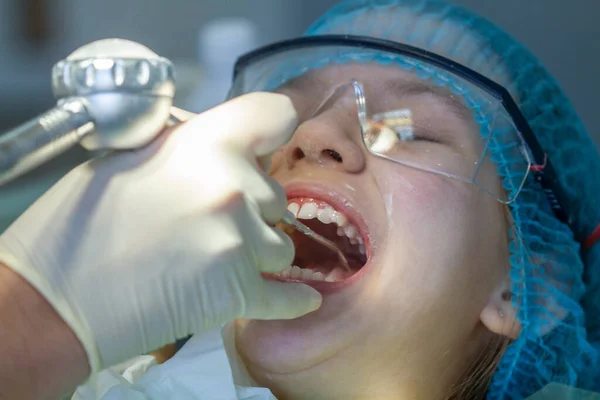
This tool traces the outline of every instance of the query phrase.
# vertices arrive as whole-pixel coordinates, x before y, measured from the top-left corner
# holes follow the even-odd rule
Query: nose
[[[365,168],[366,160],[362,144],[358,122],[352,123],[353,118],[332,110],[304,122],[299,126],[291,140],[282,150],[282,155],[288,167],[291,168],[295,165],[302,162],[316,163],[352,173],[359,173]]]

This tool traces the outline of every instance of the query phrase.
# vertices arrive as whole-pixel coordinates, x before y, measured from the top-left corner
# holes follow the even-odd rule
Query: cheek
[[[470,186],[426,172],[418,171],[405,167],[400,167],[401,171],[396,173],[381,174],[378,183],[384,196],[384,201],[388,220],[392,223],[388,224],[388,237],[397,237],[409,243],[418,239],[422,244],[435,243],[443,244],[445,240],[456,238],[456,228],[465,232],[469,221],[469,214],[472,214],[472,200],[473,194]]]
[[[435,311],[429,315],[448,317],[450,309],[465,307],[465,302],[470,302],[475,313],[491,289],[479,283],[489,274],[490,254],[497,254],[491,251],[489,234],[486,230],[482,216],[489,218],[488,212],[491,205],[486,196],[474,187],[428,173],[402,168],[401,173],[379,174],[384,178],[377,180],[383,192],[389,220],[386,244],[385,267],[382,271],[382,292],[396,300],[388,299],[397,307],[412,304],[412,310]]]

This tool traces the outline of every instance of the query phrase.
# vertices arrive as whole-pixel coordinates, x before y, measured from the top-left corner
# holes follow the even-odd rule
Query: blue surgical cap
[[[581,244],[582,238],[588,237],[600,223],[600,157],[592,140],[562,89],[539,61],[517,41],[490,22],[465,9],[440,0],[346,0],[332,8],[309,28],[305,35],[344,34],[365,36],[396,41],[425,49],[454,60],[482,74],[504,86],[514,97],[556,170],[559,182],[566,193],[567,206],[573,217],[571,228],[560,222],[554,215],[543,192],[532,179],[528,182],[511,208],[514,225],[510,231],[511,292],[522,328],[520,336],[509,346],[499,364],[488,391],[488,399],[523,399],[552,382],[593,390],[600,390],[600,242],[584,250]],[[502,161],[500,146],[495,150],[500,172],[510,173],[510,163]]]

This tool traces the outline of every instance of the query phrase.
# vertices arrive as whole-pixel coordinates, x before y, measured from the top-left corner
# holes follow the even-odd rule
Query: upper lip
[[[299,198],[310,198],[323,201],[329,204],[336,210],[341,212],[348,218],[349,222],[356,226],[360,235],[364,242],[368,258],[370,254],[371,242],[370,231],[367,220],[359,210],[352,196],[346,195],[334,185],[329,183],[313,182],[292,182],[294,183],[284,184],[284,188],[288,199]]]

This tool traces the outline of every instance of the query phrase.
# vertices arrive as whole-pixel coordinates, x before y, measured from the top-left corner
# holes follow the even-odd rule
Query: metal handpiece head
[[[287,225],[292,227],[301,233],[312,239],[316,242],[324,246],[330,250],[336,253],[342,265],[347,271],[351,272],[347,259],[335,243],[324,237],[318,234],[311,229],[305,225],[298,221],[292,212],[287,209],[282,219],[282,222]]]
[[[123,39],[104,39],[87,44],[76,50],[65,59],[57,63],[52,69],[52,90],[59,102],[75,98],[83,102],[94,123],[94,132],[82,139],[81,145],[90,150],[113,149],[133,149],[141,147],[149,143],[161,132],[169,118],[175,92],[175,84],[174,71],[172,63],[141,44]]]

